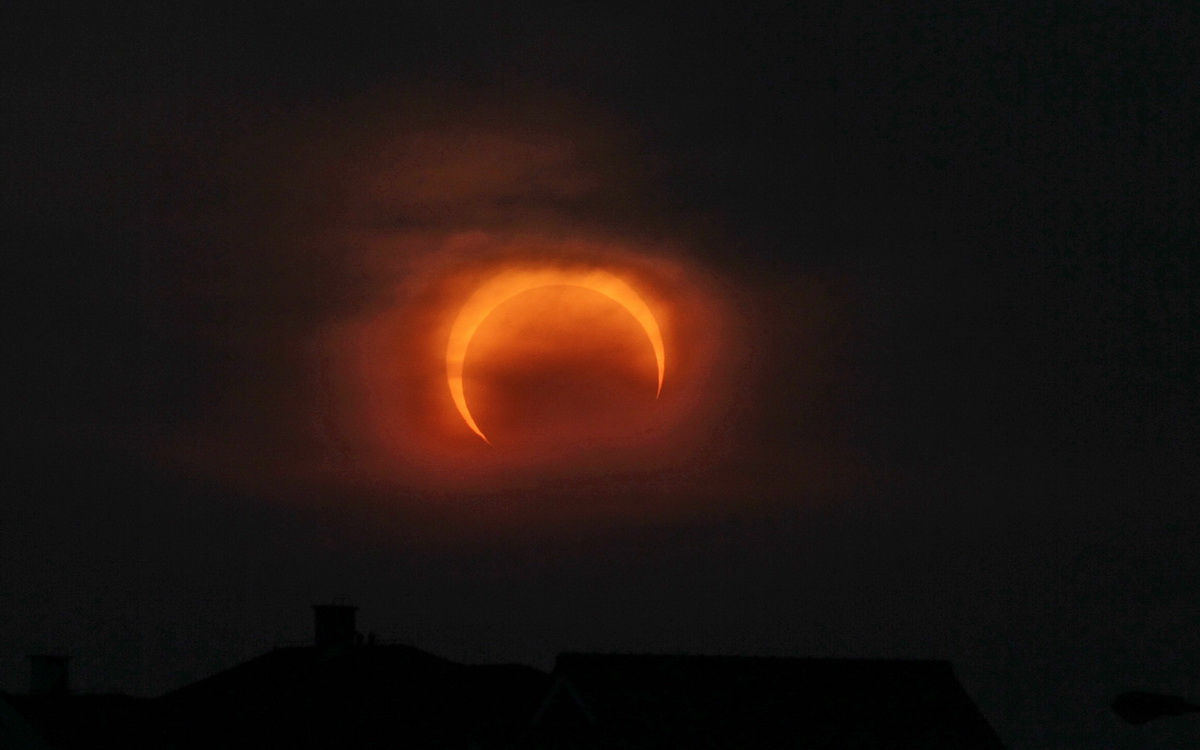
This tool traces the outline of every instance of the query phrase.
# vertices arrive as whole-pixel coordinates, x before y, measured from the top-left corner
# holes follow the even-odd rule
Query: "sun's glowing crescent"
[[[448,385],[455,405],[467,425],[487,443],[491,444],[471,415],[464,394],[463,373],[465,357],[470,342],[480,325],[500,304],[525,291],[548,286],[577,286],[592,290],[609,297],[630,312],[643,328],[653,348],[657,365],[657,395],[661,393],[665,370],[665,357],[662,335],[654,315],[640,296],[626,283],[611,273],[596,269],[579,270],[559,269],[506,270],[484,283],[465,303],[451,329],[446,357]]]

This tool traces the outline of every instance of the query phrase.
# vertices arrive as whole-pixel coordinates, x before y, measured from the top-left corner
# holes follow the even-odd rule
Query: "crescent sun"
[[[641,297],[626,283],[611,273],[601,270],[542,269],[538,270],[513,270],[502,272],[479,287],[463,306],[451,329],[446,355],[447,381],[455,406],[465,422],[473,432],[490,445],[490,441],[477,425],[466,402],[463,380],[464,361],[469,344],[480,325],[499,305],[522,292],[546,286],[578,286],[600,293],[621,305],[640,323],[653,348],[657,366],[657,383],[656,398],[661,392],[665,370],[665,357],[662,335],[654,315]]]

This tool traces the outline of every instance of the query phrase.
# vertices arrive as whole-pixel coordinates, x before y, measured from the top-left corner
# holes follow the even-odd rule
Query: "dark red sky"
[[[121,14],[39,5],[5,11],[2,215],[9,252],[19,448],[0,552],[0,689],[23,688],[25,653],[68,649],[80,689],[155,694],[307,633],[307,605],[346,596],[360,604],[363,626],[457,659],[547,662],[560,649],[947,658],[1010,747],[1170,747],[1171,726],[1130,733],[1102,710],[1115,692],[1138,685],[1196,696],[1197,383],[1195,153],[1187,148],[1194,9],[1117,6],[1015,12],[960,4],[917,12],[869,3],[700,7],[685,17],[641,5],[574,9],[431,3],[309,11],[162,7]],[[661,415],[634,439],[552,453],[493,453],[445,415],[437,338],[474,279],[516,256],[526,263],[590,262],[625,273],[664,313],[669,362]],[[636,364],[598,379],[603,353],[632,345],[615,332],[539,369],[496,369],[525,413],[619,414],[635,396]],[[538,399],[554,366],[569,376],[560,401]]]

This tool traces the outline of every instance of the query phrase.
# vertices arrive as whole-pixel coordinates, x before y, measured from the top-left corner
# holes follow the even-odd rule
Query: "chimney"
[[[57,655],[32,655],[29,657],[31,666],[30,677],[30,693],[34,695],[65,695],[69,693],[68,672],[68,665],[69,657]]]
[[[337,604],[328,605],[313,605],[315,632],[315,646],[320,647],[334,645],[348,645],[356,642],[356,606]]]

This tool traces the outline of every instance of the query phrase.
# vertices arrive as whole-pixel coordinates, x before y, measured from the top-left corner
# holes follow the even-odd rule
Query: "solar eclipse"
[[[464,387],[464,366],[471,341],[483,322],[502,304],[525,292],[536,289],[557,286],[590,290],[611,299],[633,316],[644,331],[653,350],[657,369],[656,397],[661,393],[665,372],[665,353],[662,335],[657,321],[651,310],[633,288],[617,276],[601,269],[588,268],[574,269],[544,268],[540,269],[511,269],[500,273],[481,285],[462,307],[451,330],[446,352],[447,383],[456,408],[468,427],[488,444],[492,443],[478,425],[468,405]]]

